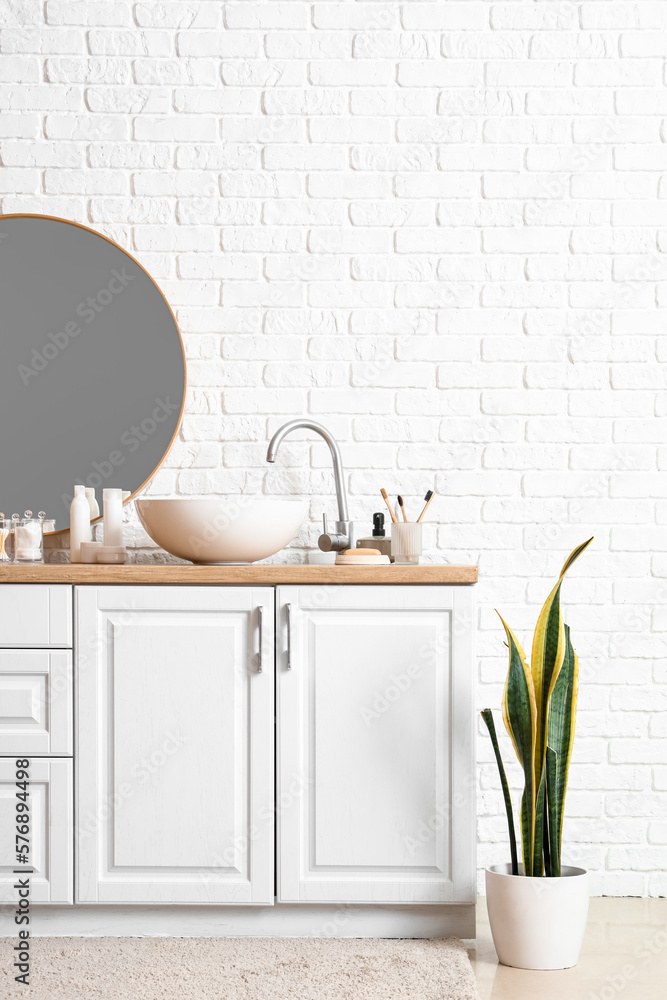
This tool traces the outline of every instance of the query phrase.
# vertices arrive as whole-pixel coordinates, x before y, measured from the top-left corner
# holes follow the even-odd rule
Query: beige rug
[[[438,940],[195,938],[33,938],[30,988],[15,983],[7,961],[0,962],[0,997],[37,1000],[397,1000],[478,1000],[475,978],[463,944],[456,939]],[[0,948],[5,950],[10,939],[1,939]]]

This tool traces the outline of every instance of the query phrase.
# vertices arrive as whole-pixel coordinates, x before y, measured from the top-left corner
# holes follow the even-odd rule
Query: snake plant
[[[518,640],[501,616],[509,650],[509,665],[502,706],[503,720],[524,773],[524,790],[521,802],[520,825],[524,874],[535,877],[561,875],[561,851],[564,804],[575,726],[578,685],[578,658],[572,646],[569,627],[563,622],[560,604],[560,592],[565,573],[594,539],[590,538],[573,550],[563,565],[558,580],[541,610],[534,633],[530,666]],[[511,799],[496,735],[491,709],[484,709],[482,716],[490,734],[502,784],[509,828],[513,875],[519,874]]]

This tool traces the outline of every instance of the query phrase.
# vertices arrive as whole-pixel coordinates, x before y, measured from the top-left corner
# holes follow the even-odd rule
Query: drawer
[[[30,877],[30,898],[32,903],[73,903],[73,836],[72,759],[43,759],[29,757],[30,853],[30,866],[34,872]],[[22,866],[16,862],[16,759],[0,759],[0,903],[17,904],[17,892],[13,885],[19,876],[13,872]]]
[[[3,584],[0,588],[0,647],[36,647],[51,646],[72,647],[72,587],[65,585],[23,585]]]
[[[0,650],[0,755],[38,754],[43,755],[72,755],[72,653],[68,651],[28,650]]]

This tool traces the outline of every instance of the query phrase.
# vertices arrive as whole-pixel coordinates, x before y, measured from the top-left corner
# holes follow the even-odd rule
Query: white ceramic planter
[[[546,970],[570,968],[577,963],[586,925],[589,900],[588,873],[580,868],[563,866],[561,878],[527,878],[522,875],[512,875],[509,863],[486,868],[486,891],[488,912],[494,943],[500,962],[505,965],[523,969]]]

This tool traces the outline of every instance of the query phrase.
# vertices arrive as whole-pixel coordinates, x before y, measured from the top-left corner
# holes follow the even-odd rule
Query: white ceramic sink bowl
[[[293,539],[302,524],[307,508],[305,501],[259,497],[231,496],[230,497],[142,498],[136,500],[137,513],[145,530],[156,543],[172,555],[197,563],[210,564],[243,564],[265,559],[281,550]]]

